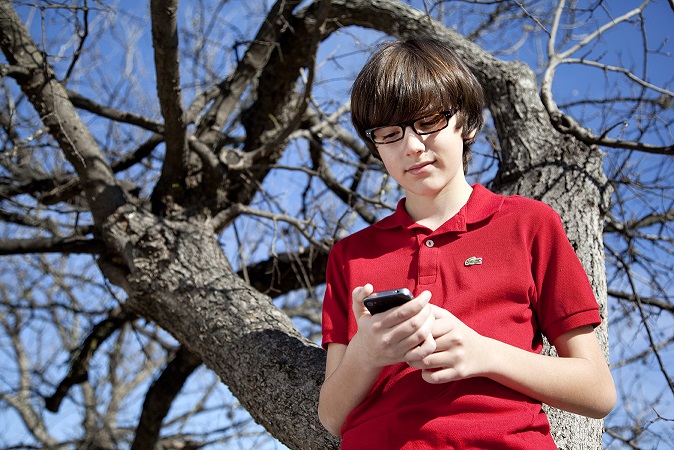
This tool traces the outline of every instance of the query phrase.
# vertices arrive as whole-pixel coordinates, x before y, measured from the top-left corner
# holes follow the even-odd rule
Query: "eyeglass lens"
[[[414,121],[411,125],[416,133],[422,135],[437,132],[448,126],[448,118],[446,114],[442,113],[437,113]],[[383,144],[395,142],[402,139],[404,135],[404,126],[399,125],[374,128],[371,132],[371,136],[374,142],[378,144]]]

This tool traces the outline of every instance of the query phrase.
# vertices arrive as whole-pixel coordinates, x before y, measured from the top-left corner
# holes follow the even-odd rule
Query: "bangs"
[[[457,55],[442,42],[429,38],[420,38],[404,41],[396,41],[384,44],[368,61],[356,78],[351,90],[351,120],[355,129],[375,157],[379,157],[377,147],[365,133],[367,129],[383,126],[403,124],[430,114],[449,110],[453,107],[460,107],[456,114],[455,129],[461,129],[465,150],[471,144],[469,136],[475,134],[482,126],[483,93],[479,82]]]
[[[371,80],[375,88],[366,107],[365,116],[373,122],[365,126],[368,128],[403,123],[420,117],[424,115],[447,110],[457,104],[456,89],[448,89],[448,84],[455,84],[447,78],[447,67],[439,68],[435,62],[426,60],[418,54],[413,52],[404,52],[392,56],[382,68],[376,80]]]

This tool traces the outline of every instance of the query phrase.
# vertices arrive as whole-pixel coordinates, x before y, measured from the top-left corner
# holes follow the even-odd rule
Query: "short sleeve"
[[[596,300],[588,278],[566,235],[559,215],[552,208],[546,207],[532,242],[532,269],[536,290],[536,301],[534,306],[540,327],[551,343],[561,335],[578,327],[587,325],[598,326],[601,321]]]
[[[346,287],[344,275],[345,269],[341,252],[342,246],[339,241],[331,250],[328,259],[326,274],[326,288],[324,296],[322,314],[322,345],[325,349],[329,343],[335,343],[348,344],[349,338],[348,333],[349,315],[351,295]]]

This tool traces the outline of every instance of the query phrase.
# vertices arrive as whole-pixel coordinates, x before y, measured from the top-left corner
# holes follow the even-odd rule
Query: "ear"
[[[464,140],[472,140],[475,138],[477,131],[476,129],[473,129],[469,134],[464,137]]]

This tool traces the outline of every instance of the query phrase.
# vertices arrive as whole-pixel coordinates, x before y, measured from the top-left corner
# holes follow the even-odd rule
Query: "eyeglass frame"
[[[455,106],[454,106],[449,110],[443,111],[417,118],[407,122],[395,125],[387,125],[366,129],[365,132],[366,137],[373,143],[377,145],[385,145],[401,141],[405,136],[406,129],[408,126],[412,128],[415,133],[420,136],[433,134],[441,131],[448,127],[450,119],[460,110],[460,104]],[[446,123],[442,128],[429,132],[419,132],[414,125],[414,124],[419,121],[436,115],[444,115],[446,119]],[[373,133],[375,130],[388,127],[399,127],[403,130],[400,138],[383,143],[375,142]]]

